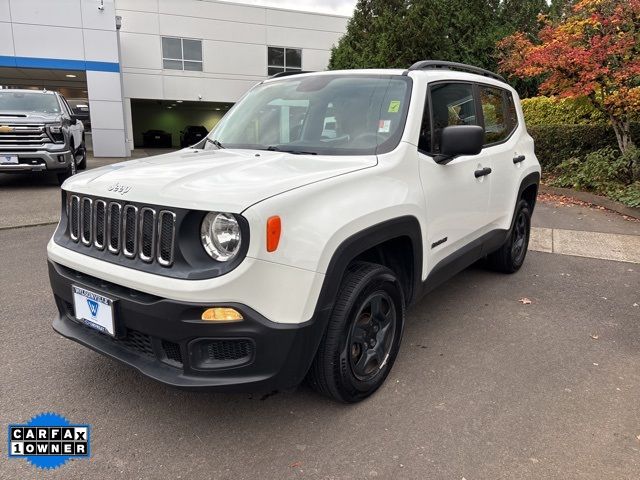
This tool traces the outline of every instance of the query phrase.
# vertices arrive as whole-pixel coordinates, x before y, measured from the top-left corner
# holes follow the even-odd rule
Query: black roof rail
[[[278,78],[294,75],[309,73],[314,73],[313,71],[293,70],[289,70],[291,71],[286,71],[277,73],[269,77],[269,79],[273,79]]]
[[[505,83],[508,83],[504,77],[491,71],[474,66],[461,63],[435,60],[425,60],[414,63],[407,71],[435,69],[442,69],[467,72],[468,73],[472,73],[488,77],[498,80]]]

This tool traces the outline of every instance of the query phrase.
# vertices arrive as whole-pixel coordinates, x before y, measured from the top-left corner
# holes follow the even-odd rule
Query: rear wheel
[[[492,269],[505,273],[514,273],[519,270],[524,262],[526,256],[530,234],[531,218],[531,212],[529,204],[524,200],[520,200],[516,208],[514,224],[510,234],[505,243],[496,251],[491,254],[487,257],[489,265]]]
[[[308,380],[312,387],[320,393],[335,400],[348,403],[360,401],[375,392],[385,380],[397,356],[403,331],[405,308],[401,286],[394,273],[386,267],[372,263],[358,262],[349,266],[342,282],[330,320],[309,373]]]

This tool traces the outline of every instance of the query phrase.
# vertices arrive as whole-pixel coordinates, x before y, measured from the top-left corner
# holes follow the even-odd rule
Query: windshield
[[[409,78],[395,75],[377,76],[351,75],[316,75],[279,80],[259,85],[250,91],[219,123],[208,138],[214,142],[207,142],[204,148],[240,148],[288,151],[294,153],[337,155],[355,155],[383,153],[393,150],[397,146],[403,131],[409,100],[411,86]]]
[[[54,94],[50,94],[22,92],[0,91],[0,111],[8,111],[15,112],[19,111],[28,112],[55,113],[60,113],[60,107],[57,99]]]

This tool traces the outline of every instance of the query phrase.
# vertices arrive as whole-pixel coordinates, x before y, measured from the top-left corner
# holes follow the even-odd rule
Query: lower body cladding
[[[292,389],[304,379],[315,354],[325,325],[328,312],[320,312],[309,322],[293,325],[272,322],[246,306],[237,304],[201,305],[165,299],[106,282],[49,261],[49,275],[59,314],[53,321],[53,329],[63,336],[131,366],[148,376],[163,383],[182,388],[230,391],[261,392]],[[105,297],[113,301],[115,336],[102,333],[87,326],[76,319],[74,310],[73,287],[78,287]],[[204,309],[216,306],[235,308],[243,316],[243,320],[231,323],[218,323],[200,320]]]
[[[68,150],[55,151],[39,150],[30,150],[8,151],[0,150],[0,173],[23,173],[53,171],[61,171],[67,169],[73,158],[72,153]]]

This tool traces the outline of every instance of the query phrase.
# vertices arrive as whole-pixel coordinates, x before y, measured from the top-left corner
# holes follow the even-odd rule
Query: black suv
[[[181,133],[181,148],[185,148],[195,144],[201,141],[205,138],[208,133],[207,129],[203,126],[187,126]]]

